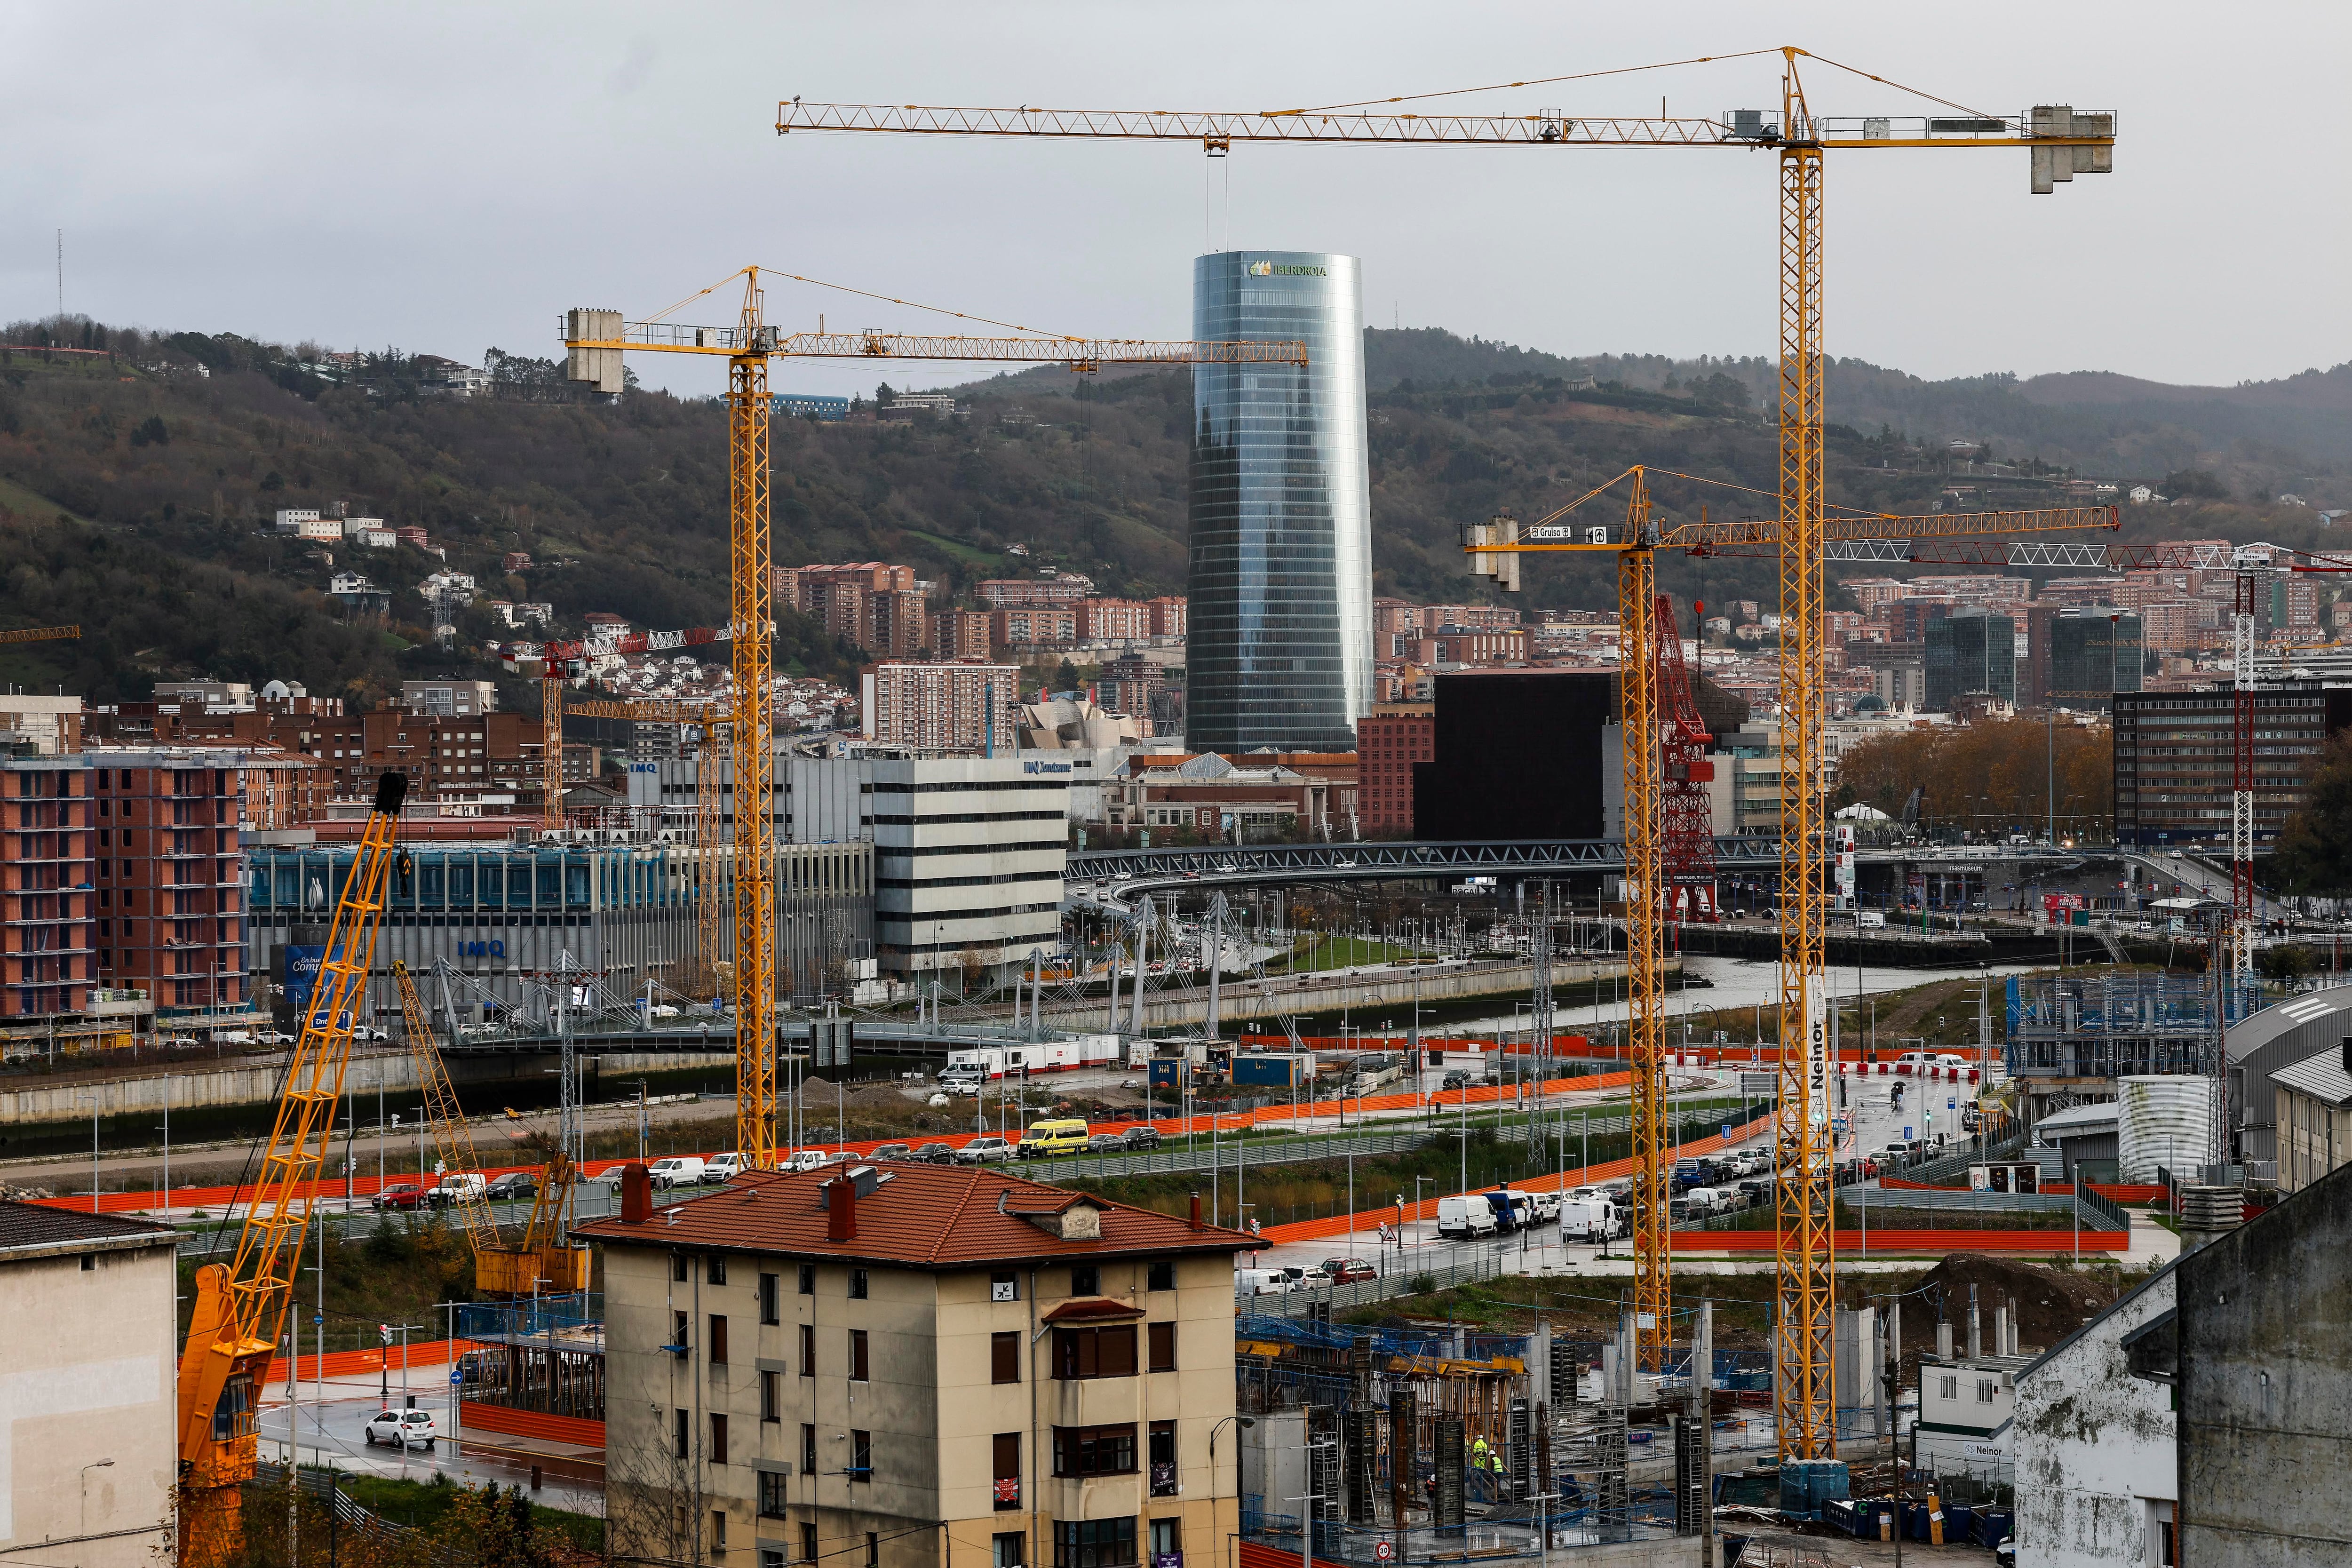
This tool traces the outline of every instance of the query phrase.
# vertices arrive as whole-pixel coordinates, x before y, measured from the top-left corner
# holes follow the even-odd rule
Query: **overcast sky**
[[[1746,151],[1247,147],[1213,163],[1195,145],[773,134],[776,100],[1243,110],[1341,101],[1792,44],[1990,112],[2055,100],[2118,113],[2116,173],[2031,197],[2023,150],[1833,154],[1827,180],[1829,349],[1930,376],[2098,369],[2199,384],[2268,378],[2352,359],[2352,308],[2341,281],[2351,120],[2341,99],[2352,14],[2340,5],[1868,4],[1662,5],[946,4],[905,0],[831,5],[117,5],[83,1],[0,7],[0,51],[16,65],[0,108],[0,318],[44,315],[57,307],[56,231],[64,230],[64,307],[110,321],[442,353],[477,363],[485,347],[551,354],[563,307],[593,303],[643,317],[750,261],[1043,328],[1099,335],[1185,335],[1192,256],[1226,247],[1333,250],[1362,257],[1369,319],[1446,328],[1559,352],[1774,353],[1775,182],[1769,155]],[[1753,58],[1448,101],[1483,110],[1688,114],[1777,105],[1778,60]],[[937,331],[940,318],[781,282],[767,295],[771,321]],[[1806,80],[1817,113],[1921,112],[1919,100],[1816,64]],[[874,366],[780,366],[779,388],[870,389]],[[639,375],[688,391],[718,384],[708,365],[635,355]],[[680,321],[731,321],[733,300],[679,312]]]

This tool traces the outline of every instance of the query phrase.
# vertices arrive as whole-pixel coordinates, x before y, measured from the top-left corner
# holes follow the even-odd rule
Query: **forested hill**
[[[478,610],[453,651],[428,646],[415,584],[443,563],[411,548],[335,552],[395,595],[392,627],[351,624],[324,595],[330,567],[268,527],[277,507],[332,507],[422,527],[490,597],[552,601],[567,627],[600,609],[656,627],[709,625],[726,615],[724,412],[714,403],[635,389],[613,405],[574,400],[548,363],[491,353],[492,395],[435,395],[418,362],[393,352],[330,372],[313,350],[194,332],[160,337],[78,321],[16,324],[0,363],[0,627],[78,620],[82,642],[0,647],[0,679],[79,690],[99,701],[141,698],[159,678],[288,679],[368,701],[406,676],[483,669],[469,651],[499,631]],[[969,417],[899,424],[775,422],[775,560],[901,560],[951,585],[1050,563],[1087,572],[1114,595],[1183,591],[1189,382],[1181,372],[1082,378],[1045,370],[971,384]],[[2319,505],[2344,504],[2352,437],[2352,371],[2231,389],[2168,388],[2099,375],[1935,384],[1844,361],[1830,374],[1832,495],[1886,511],[1928,510],[1953,482],[1978,484],[1993,505],[2037,504],[2064,472],[2174,482],[2197,506],[2126,509],[2130,535],[2325,542],[2313,510],[2256,501],[2291,489]],[[1460,574],[1459,527],[1502,506],[1534,518],[1636,460],[1768,491],[1775,468],[1769,363],[1611,356],[1573,359],[1423,329],[1367,332],[1376,584],[1380,593],[1444,601],[1484,595]],[[1553,556],[1528,571],[1528,604],[1599,605],[1612,597],[1606,567]],[[1769,597],[1767,562],[1668,563],[1667,584],[1685,595]],[[1667,479],[1657,497],[1668,517],[1752,515],[1769,497]],[[855,654],[789,618],[780,656],[804,668],[843,670]],[[1947,447],[1956,438],[1990,443],[2000,475],[1969,474]],[[520,549],[537,564],[510,576],[500,559]]]

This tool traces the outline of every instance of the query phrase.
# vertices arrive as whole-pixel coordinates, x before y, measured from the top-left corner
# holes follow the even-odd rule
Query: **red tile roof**
[[[574,1226],[573,1237],[610,1245],[755,1252],[936,1268],[957,1268],[1036,1259],[1191,1252],[1234,1252],[1264,1244],[1243,1233],[1204,1225],[1196,1230],[1184,1219],[1083,1194],[1101,1210],[1101,1240],[1065,1240],[1022,1215],[1055,1214],[1081,1195],[987,1168],[890,1164],[877,1167],[888,1178],[856,1202],[855,1240],[829,1241],[820,1189],[841,1172],[754,1172],[737,1176],[717,1193],[657,1208],[644,1224],[610,1217]]]
[[[1045,1313],[1042,1321],[1051,1323],[1073,1321],[1139,1318],[1145,1315],[1142,1310],[1125,1302],[1101,1298],[1087,1298],[1066,1301]]]

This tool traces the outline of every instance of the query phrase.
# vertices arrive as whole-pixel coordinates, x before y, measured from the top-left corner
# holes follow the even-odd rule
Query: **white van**
[[[1858,930],[1885,929],[1887,923],[1885,913],[1881,910],[1857,910],[1854,913],[1854,924]]]
[[[821,1169],[829,1163],[830,1156],[827,1151],[821,1149],[804,1149],[791,1152],[780,1164],[780,1169],[791,1173],[799,1173]]]
[[[1723,1211],[1725,1204],[1722,1193],[1717,1189],[1706,1187],[1694,1187],[1686,1191],[1683,1196],[1686,1215],[1693,1218],[1710,1216]]]
[[[1288,1274],[1282,1269],[1244,1268],[1234,1272],[1234,1292],[1237,1298],[1244,1299],[1260,1294],[1287,1294],[1293,1283]]]
[[[649,1168],[650,1184],[653,1188],[659,1190],[699,1184],[706,1163],[699,1156],[665,1157],[653,1163]]]
[[[1495,1234],[1498,1227],[1491,1205],[1483,1194],[1442,1197],[1438,1213],[1437,1229],[1441,1237],[1464,1238]]]
[[[714,1185],[723,1184],[745,1168],[745,1156],[740,1152],[724,1152],[712,1157],[706,1164],[699,1178],[700,1184]]]
[[[1575,1240],[1591,1244],[1603,1244],[1624,1234],[1622,1219],[1617,1206],[1606,1198],[1596,1195],[1588,1199],[1573,1200],[1562,1205],[1559,1215],[1562,1241]]]
[[[445,1207],[454,1203],[471,1201],[480,1198],[486,1187],[486,1178],[478,1173],[447,1173],[426,1195],[427,1202],[436,1207]]]

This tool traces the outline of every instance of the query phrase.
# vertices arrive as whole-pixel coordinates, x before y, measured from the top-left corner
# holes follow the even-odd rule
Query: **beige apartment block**
[[[604,1247],[608,1506],[615,1552],[751,1568],[821,1563],[835,1568],[1182,1568],[1188,1552],[1210,1568],[1238,1525],[1232,1259],[1247,1236],[975,1168],[896,1164],[737,1176],[718,1193],[655,1211],[625,1183],[623,1215],[582,1226],[574,1234]]]
[[[8,1327],[0,1337],[0,1563],[70,1563],[75,1568],[147,1568],[168,1558],[175,1476],[175,1234],[166,1227],[105,1215],[0,1200],[0,1310]]]

